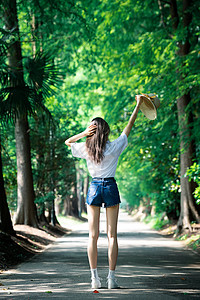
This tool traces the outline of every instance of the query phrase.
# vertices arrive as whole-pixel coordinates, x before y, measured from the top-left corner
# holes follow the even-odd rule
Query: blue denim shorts
[[[113,176],[109,178],[93,178],[91,183],[90,184],[87,195],[86,202],[88,205],[92,205],[100,207],[103,206],[103,202],[104,203],[104,207],[111,207],[121,203],[118,189],[117,184]]]

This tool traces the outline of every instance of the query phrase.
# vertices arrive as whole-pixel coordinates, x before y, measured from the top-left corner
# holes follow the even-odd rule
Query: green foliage
[[[163,216],[163,213],[159,213],[161,214],[156,214],[156,215],[152,217],[150,216],[146,217],[144,221],[145,222],[149,224],[150,224],[151,227],[157,230],[160,230],[161,229],[168,224],[169,224],[169,220]]]
[[[193,237],[193,240],[191,237],[189,244],[189,246],[193,248],[194,250],[198,250],[200,247],[200,235]]]
[[[161,105],[158,110],[158,118],[154,121],[148,121],[140,111],[129,139],[129,145],[120,158],[116,176],[122,196],[132,207],[138,207],[141,203],[149,207],[155,207],[158,218],[155,222],[159,227],[159,216],[165,211],[169,219],[175,219],[179,216],[180,204],[180,177],[179,142],[176,100],[185,93],[190,92],[191,100],[187,110],[192,112],[191,131],[191,138],[195,146],[195,156],[200,156],[200,118],[199,85],[200,81],[199,68],[199,52],[197,40],[199,35],[198,15],[200,10],[194,0],[191,10],[192,20],[188,33],[183,27],[181,5],[178,1],[178,10],[180,17],[178,30],[174,32],[170,15],[170,5],[161,1],[162,12],[157,1],[148,0],[142,1],[132,0],[70,1],[24,0],[17,3],[23,53],[23,63],[27,85],[23,101],[29,97],[30,107],[34,112],[34,117],[29,118],[31,139],[33,172],[37,206],[42,209],[43,202],[48,206],[54,195],[62,201],[70,192],[75,172],[75,161],[64,144],[66,138],[83,130],[94,116],[101,116],[107,120],[111,128],[111,140],[119,136],[127,123],[135,105],[135,95],[141,93],[155,92],[161,100]],[[4,132],[4,148],[8,149],[9,155],[4,152],[4,171],[10,204],[14,196],[10,182],[16,190],[15,179],[16,169],[10,167],[9,156],[15,166],[14,147],[13,141],[7,140]],[[195,163],[187,172],[187,176],[198,184],[195,194],[198,204],[200,200],[199,179],[199,163]],[[6,88],[9,75],[6,66],[6,59],[0,58],[1,88]],[[188,55],[182,56],[177,55],[180,43],[184,42],[189,33],[190,51]],[[0,44],[2,53],[5,53],[7,45],[14,37],[1,30]],[[54,121],[54,126],[48,122],[36,103],[41,104],[48,109]],[[9,96],[11,91],[3,90],[2,104],[5,99],[10,106],[20,100]],[[62,80],[63,84],[57,94],[53,93]],[[6,43],[2,41],[6,34]],[[0,27],[4,27],[0,19]],[[33,102],[35,98],[39,102]]]
[[[24,66],[24,73],[27,80],[24,83],[23,70],[21,71],[9,68],[6,64],[6,51],[0,43],[3,54],[1,60],[2,60],[2,64],[0,68],[0,119],[8,123],[8,120],[15,121],[17,116],[29,114],[33,115],[36,110],[41,109],[48,113],[48,111],[44,105],[44,99],[55,93],[56,89],[61,82],[61,77],[62,73],[59,71],[58,67],[50,57],[44,51],[36,53],[34,58],[27,57]],[[7,47],[12,46],[8,44]]]
[[[196,182],[197,186],[195,189],[194,194],[195,200],[196,198],[196,202],[199,206],[200,202],[200,165],[195,162],[187,171],[186,174],[187,177],[188,175],[190,182],[191,180],[195,182]]]
[[[192,11],[193,17],[193,22],[190,29],[191,39],[191,50],[189,54],[181,57],[176,54],[179,49],[178,44],[183,42],[187,34],[180,21],[180,27],[175,34],[171,24],[170,11],[168,3],[163,6],[163,17],[156,1],[108,1],[104,0],[95,12],[98,24],[96,33],[97,37],[90,47],[85,48],[81,53],[84,58],[88,55],[95,55],[98,67],[94,66],[97,74],[94,74],[93,80],[98,87],[103,113],[107,121],[111,124],[112,132],[116,137],[121,133],[134,107],[134,95],[143,92],[157,92],[162,104],[158,110],[158,118],[153,122],[149,121],[142,115],[138,116],[135,127],[131,133],[127,150],[120,159],[120,165],[117,176],[122,194],[131,206],[137,206],[142,202],[149,202],[156,207],[157,212],[165,211],[170,219],[179,217],[180,187],[179,142],[176,106],[176,99],[189,91],[192,99],[188,111],[192,108],[192,112],[194,116],[194,121],[191,125],[193,136],[197,144],[196,150],[198,156],[199,150],[199,115],[198,110],[199,106],[198,97],[199,73],[198,50],[197,41],[194,36],[198,34],[197,18],[198,10],[195,10],[195,3]],[[177,69],[180,70],[180,76],[177,76]],[[180,15],[182,7],[178,7]]]
[[[200,235],[198,234],[190,234],[186,233],[188,234],[183,234],[175,238],[178,240],[184,241],[184,242],[187,246],[188,247],[194,249],[192,250],[196,250],[199,251],[200,247]]]

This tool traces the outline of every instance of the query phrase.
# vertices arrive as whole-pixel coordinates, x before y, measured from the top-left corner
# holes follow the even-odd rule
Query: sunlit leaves
[[[194,194],[196,201],[197,204],[200,205],[200,165],[195,162],[187,171],[185,175],[189,177],[189,181],[193,181],[197,184],[196,188],[194,192]]]

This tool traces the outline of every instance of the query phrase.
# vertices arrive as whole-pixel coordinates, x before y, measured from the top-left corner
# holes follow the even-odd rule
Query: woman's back
[[[99,177],[101,178],[114,177],[115,175],[116,170],[119,156],[126,147],[128,145],[128,141],[127,137],[125,133],[122,133],[117,139],[112,142],[108,141],[107,141],[105,149],[103,153],[104,156],[103,159],[100,163],[96,163],[92,161],[88,154],[86,147],[86,143],[76,143],[72,144],[71,148],[72,150],[72,155],[75,157],[86,159],[89,172],[92,177]]]

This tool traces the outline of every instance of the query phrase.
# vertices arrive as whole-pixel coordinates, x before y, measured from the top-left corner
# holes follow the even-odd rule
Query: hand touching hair
[[[88,137],[90,137],[95,134],[97,126],[93,124],[91,124],[86,128],[85,133],[85,135]]]
[[[91,125],[85,130],[88,130],[88,135],[86,141],[86,147],[90,160],[98,164],[103,160],[105,147],[108,140],[109,132],[110,134],[110,129],[108,123],[103,119],[99,117],[92,119]]]

